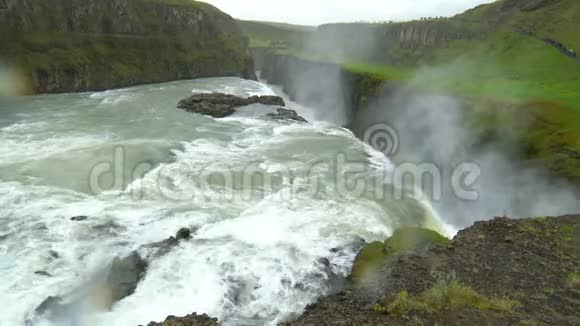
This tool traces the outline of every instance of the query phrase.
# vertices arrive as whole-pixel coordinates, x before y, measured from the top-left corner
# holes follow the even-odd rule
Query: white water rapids
[[[357,139],[347,130],[327,122],[315,121],[309,124],[291,124],[266,118],[262,112],[273,109],[258,105],[242,109],[236,115],[223,119],[213,119],[176,109],[176,102],[194,92],[216,91],[246,96],[274,94],[265,84],[233,78],[214,78],[143,86],[105,92],[27,97],[1,106],[0,115],[0,326],[22,325],[33,316],[35,308],[48,296],[63,295],[88,282],[95,271],[110,263],[115,256],[124,256],[146,244],[166,239],[182,227],[198,228],[193,239],[180,244],[165,256],[151,260],[145,276],[134,294],[116,303],[110,311],[90,311],[74,318],[80,325],[136,325],[197,312],[216,317],[227,325],[273,325],[300,314],[306,306],[329,291],[329,274],[347,275],[357,252],[332,250],[347,246],[359,236],[369,241],[385,239],[398,226],[440,222],[427,205],[374,197],[376,188],[387,186],[383,173],[393,167],[385,157]],[[368,188],[362,194],[337,187],[337,176],[358,174]],[[261,182],[240,182],[249,170],[272,178],[272,187],[265,187]],[[364,165],[365,171],[350,170],[350,165],[334,164],[339,156]],[[316,115],[310,109],[291,104],[306,119],[312,120]],[[215,175],[204,185],[195,182],[200,175]],[[73,222],[69,218],[80,215],[88,216],[87,221]],[[320,258],[329,258],[331,272],[321,263]],[[220,175],[233,176],[233,183],[222,180]],[[35,274],[35,270],[48,272],[52,277]],[[47,320],[37,324],[50,325]]]

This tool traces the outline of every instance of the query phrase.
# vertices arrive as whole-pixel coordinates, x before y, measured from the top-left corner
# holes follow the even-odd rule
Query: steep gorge
[[[45,1],[35,0],[0,0],[1,37],[0,58],[8,64],[17,68],[34,93],[53,93],[108,89],[139,84],[209,76],[237,76],[254,79],[253,64],[248,49],[248,40],[239,30],[237,24],[230,16],[207,4],[193,1],[146,0],[69,0]]]

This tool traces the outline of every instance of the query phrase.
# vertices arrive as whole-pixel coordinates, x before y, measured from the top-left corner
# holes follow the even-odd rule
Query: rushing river
[[[164,320],[167,315],[185,315],[193,312],[206,313],[230,325],[273,325],[302,312],[305,306],[331,290],[329,279],[335,275],[348,275],[356,253],[347,247],[360,236],[368,241],[384,239],[399,225],[424,224],[444,228],[427,203],[391,200],[388,196],[376,196],[377,189],[389,189],[384,174],[393,166],[383,155],[355,138],[351,132],[329,122],[318,121],[316,111],[290,103],[290,107],[312,122],[308,124],[274,121],[263,114],[272,108],[257,105],[240,109],[234,116],[218,120],[176,109],[177,101],[194,92],[216,91],[246,96],[274,94],[273,90],[264,84],[233,78],[215,78],[143,86],[105,92],[27,97],[2,105],[0,112],[0,294],[1,301],[0,326],[17,326],[33,318],[34,310],[47,296],[63,295],[89,282],[93,274],[117,256],[124,256],[150,243],[166,239],[182,227],[197,229],[193,239],[182,243],[167,254],[150,260],[147,272],[134,294],[116,303],[110,311],[88,310],[66,325],[135,325]],[[368,187],[362,191],[340,184],[340,176],[355,175]],[[88,216],[87,221],[73,222],[70,218],[79,215]],[[356,166],[341,163],[341,159],[356,162]],[[36,324],[49,325],[48,321],[39,320]],[[330,264],[321,263],[321,258],[327,258]],[[47,272],[52,276],[41,275],[35,271]]]

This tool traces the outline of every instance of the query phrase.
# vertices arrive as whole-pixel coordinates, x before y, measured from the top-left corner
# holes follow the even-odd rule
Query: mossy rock
[[[351,280],[356,284],[363,282],[377,272],[386,261],[395,255],[420,249],[425,248],[432,245],[445,244],[451,241],[433,230],[416,227],[407,227],[396,230],[392,236],[383,242],[373,242],[366,246],[360,251],[355,260],[351,276]]]

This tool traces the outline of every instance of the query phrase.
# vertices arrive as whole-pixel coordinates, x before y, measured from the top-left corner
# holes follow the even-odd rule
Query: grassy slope
[[[308,35],[313,28],[306,26],[295,25],[279,23],[248,21],[238,20],[238,25],[250,39],[250,46],[256,48],[266,48],[271,47],[287,49],[288,48],[298,48],[302,46],[308,36]]]
[[[500,0],[494,3],[480,6],[448,20],[432,22],[418,22],[456,29],[462,26],[486,34],[482,38],[457,40],[441,44],[436,47],[423,47],[408,49],[393,47],[391,54],[400,59],[403,64],[391,65],[369,63],[368,61],[352,59],[342,62],[347,69],[362,75],[370,76],[369,80],[383,79],[409,82],[418,88],[437,91],[475,99],[474,107],[492,112],[496,116],[475,119],[483,133],[492,133],[497,124],[505,125],[518,118],[512,115],[513,109],[507,114],[497,112],[511,106],[526,109],[537,117],[533,125],[522,136],[523,145],[529,153],[529,159],[541,159],[556,173],[580,181],[580,161],[568,152],[580,153],[580,61],[574,61],[539,39],[517,33],[512,26],[520,26],[534,30],[538,38],[551,37],[576,50],[580,50],[580,38],[578,32],[580,17],[580,2],[576,0],[556,0],[550,5],[531,11],[529,7],[543,0]],[[303,56],[308,59],[317,58],[311,55]],[[296,53],[293,49],[284,52]]]
[[[40,31],[21,33],[5,32],[0,37],[1,44],[8,46],[0,46],[0,58],[18,67],[26,77],[37,71],[54,71],[68,69],[91,75],[96,82],[89,85],[92,90],[154,81],[162,81],[183,75],[182,79],[188,77],[187,72],[193,69],[201,75],[215,73],[215,66],[226,71],[235,71],[247,64],[248,57],[244,49],[239,46],[240,38],[226,30],[217,32],[210,36],[200,35],[192,39],[191,32],[176,24],[167,24],[157,15],[149,10],[141,15],[147,28],[152,31],[145,35],[133,34],[123,34]],[[203,10],[210,24],[220,24],[221,14],[212,6],[201,2],[189,0],[139,0],[145,3],[155,3],[175,7],[187,7]],[[33,88],[24,93],[35,92]]]

